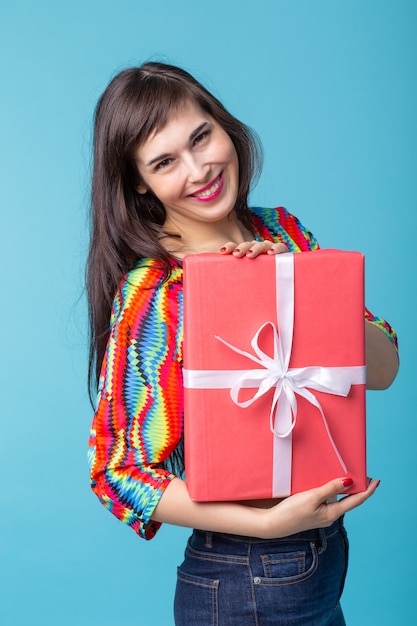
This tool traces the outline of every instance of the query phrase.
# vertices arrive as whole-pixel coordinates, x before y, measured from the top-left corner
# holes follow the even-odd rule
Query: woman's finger
[[[278,254],[285,253],[289,251],[287,246],[283,243],[276,243],[271,246],[267,252],[269,254]]]
[[[254,240],[249,242],[242,242],[238,243],[234,242],[228,242],[220,249],[220,253],[225,254],[232,254],[238,258],[244,257],[252,247],[259,243]]]
[[[266,240],[261,242],[255,241],[250,242],[246,250],[245,254],[250,258],[254,258],[259,255],[266,253],[273,248],[273,242]],[[240,245],[239,248],[243,248]]]

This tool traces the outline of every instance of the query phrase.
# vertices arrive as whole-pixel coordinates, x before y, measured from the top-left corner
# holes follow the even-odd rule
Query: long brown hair
[[[260,170],[262,151],[256,135],[228,112],[216,98],[187,72],[175,66],[154,62],[148,62],[139,67],[126,69],[114,77],[99,100],[95,111],[94,124],[92,191],[91,200],[91,237],[86,272],[89,313],[90,341],[89,374],[89,389],[92,394],[97,386],[102,362],[109,334],[109,324],[112,302],[121,279],[140,258],[149,258],[160,264],[168,277],[172,264],[172,258],[161,243],[162,229],[166,217],[164,207],[153,193],[139,194],[136,189],[140,181],[134,158],[135,150],[153,134],[165,126],[171,115],[191,100],[218,122],[231,138],[237,152],[239,164],[239,185],[235,209],[239,219],[247,228],[251,227],[248,206],[248,195],[253,178]]]

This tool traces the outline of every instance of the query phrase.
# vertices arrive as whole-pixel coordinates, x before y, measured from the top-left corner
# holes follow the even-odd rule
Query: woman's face
[[[140,194],[151,190],[165,206],[167,218],[165,224],[176,227],[181,233],[204,223],[212,223],[224,221],[235,206],[238,189],[238,157],[233,143],[228,135],[218,123],[195,103],[189,101],[177,112],[173,114],[164,128],[153,135],[137,149],[135,156],[141,182],[137,189]]]

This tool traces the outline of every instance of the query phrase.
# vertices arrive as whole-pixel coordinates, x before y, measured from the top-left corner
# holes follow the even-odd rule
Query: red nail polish
[[[238,248],[234,248],[236,249],[232,252],[236,253],[240,253],[242,251]]]
[[[227,248],[224,246],[220,249],[220,252],[222,252],[226,251]]]
[[[353,483],[353,479],[349,477],[342,480],[342,484],[345,488],[350,487]]]

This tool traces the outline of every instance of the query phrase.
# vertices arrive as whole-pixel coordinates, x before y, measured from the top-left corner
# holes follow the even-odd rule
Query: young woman
[[[305,252],[319,248],[314,236],[285,209],[248,208],[248,192],[259,165],[260,151],[255,136],[197,81],[180,68],[158,63],[150,63],[123,71],[112,80],[99,101],[95,114],[94,163],[92,186],[92,233],[87,272],[91,335],[90,384],[99,391],[91,433],[90,452],[92,489],[106,507],[144,539],[151,539],[163,522],[194,528],[183,563],[179,569],[175,605],[175,624],[184,625],[345,624],[339,602],[347,566],[347,541],[341,518],[346,512],[364,503],[374,492],[379,482],[371,479],[366,491],[336,501],[336,496],[353,482],[345,475],[321,487],[279,500],[247,502],[199,503],[191,501],[183,478],[182,295],[182,260],[185,255],[208,251],[254,259],[261,254],[278,254],[285,251]],[[365,310],[367,379],[368,388],[386,388],[394,379],[398,366],[395,334],[390,325]]]

